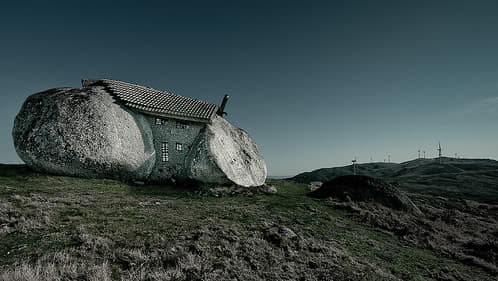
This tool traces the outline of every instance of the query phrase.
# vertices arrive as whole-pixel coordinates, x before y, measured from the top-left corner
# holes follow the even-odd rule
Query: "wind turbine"
[[[418,159],[422,158],[421,157],[421,152],[422,151],[418,150]]]

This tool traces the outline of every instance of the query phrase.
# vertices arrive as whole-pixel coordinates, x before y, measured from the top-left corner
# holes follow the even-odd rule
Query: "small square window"
[[[182,143],[176,143],[176,150],[178,151],[182,151],[183,150]]]
[[[182,122],[176,122],[176,128],[182,129],[186,129],[188,125]]]
[[[163,123],[161,118],[156,118],[155,120],[155,124],[158,125],[162,125]]]

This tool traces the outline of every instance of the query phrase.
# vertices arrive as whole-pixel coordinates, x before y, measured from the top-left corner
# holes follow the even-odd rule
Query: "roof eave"
[[[179,120],[188,121],[201,123],[210,124],[213,116],[214,116],[214,114],[208,119],[191,117],[185,116],[181,116],[173,114],[161,113],[155,112],[134,108],[127,107],[132,110],[149,115],[157,117],[161,117],[166,118]]]

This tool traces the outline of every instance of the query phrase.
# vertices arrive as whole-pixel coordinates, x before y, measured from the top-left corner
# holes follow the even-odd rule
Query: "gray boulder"
[[[249,187],[262,186],[265,182],[267,175],[266,165],[262,157],[256,144],[245,131],[232,125],[223,118],[216,116],[212,121],[199,136],[187,160],[188,173],[188,177],[192,179],[205,182],[222,183],[234,183],[240,186]]]
[[[24,103],[14,122],[13,135],[16,150],[21,159],[28,165],[36,170],[58,174],[83,177],[103,177],[129,179],[145,179],[151,171],[155,163],[155,152],[153,146],[150,126],[141,115],[135,114],[115,103],[112,97],[99,87],[81,89],[59,88],[49,90],[32,95]]]

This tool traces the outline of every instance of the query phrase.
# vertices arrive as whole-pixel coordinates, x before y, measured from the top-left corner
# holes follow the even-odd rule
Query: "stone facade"
[[[164,181],[172,178],[183,179],[187,177],[186,172],[185,161],[192,148],[194,141],[206,124],[202,123],[149,116],[147,116],[153,135],[153,141],[156,154],[156,163],[149,178],[152,181]]]

